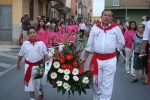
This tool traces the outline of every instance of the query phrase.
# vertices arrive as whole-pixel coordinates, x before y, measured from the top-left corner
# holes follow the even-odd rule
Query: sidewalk
[[[18,53],[21,47],[18,45],[0,45],[0,53]]]

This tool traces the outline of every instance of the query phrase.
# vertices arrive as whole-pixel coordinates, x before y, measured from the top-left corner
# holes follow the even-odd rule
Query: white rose
[[[68,81],[70,77],[68,76],[70,75],[64,75],[64,80]]]
[[[64,83],[63,85],[64,89],[68,89],[69,85],[68,83]]]
[[[68,74],[66,75],[70,74],[70,70],[69,69],[65,69],[64,72],[64,74]]]
[[[58,62],[54,62],[53,64],[54,68],[58,69],[60,67],[60,63]]]
[[[39,72],[40,75],[43,75],[44,73],[44,69],[40,69]]]
[[[83,83],[88,84],[89,82],[89,78],[88,77],[84,77],[82,81]]]
[[[60,86],[58,87],[62,86],[62,83],[64,82],[60,81],[58,81],[56,82],[57,86]]]
[[[79,70],[76,68],[74,68],[72,72],[73,75],[78,75],[79,74]]]
[[[68,87],[66,90],[69,91],[71,87],[69,84]]]
[[[57,78],[57,74],[54,72],[51,73],[51,78],[54,79],[56,79]]]
[[[59,67],[58,71],[59,73],[63,73],[64,72],[62,68],[61,70]]]
[[[73,76],[74,81],[78,81],[80,79],[76,76]]]

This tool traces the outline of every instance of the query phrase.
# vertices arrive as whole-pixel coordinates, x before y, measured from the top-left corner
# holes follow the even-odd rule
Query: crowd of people
[[[97,24],[93,25],[92,29],[84,24],[83,19],[79,25],[73,19],[69,21],[64,22],[64,20],[58,19],[60,20],[45,18],[45,16],[37,16],[37,20],[31,26],[30,21],[30,16],[27,12],[21,19],[21,29],[23,36],[23,44],[19,53],[18,61],[17,66],[18,70],[20,70],[20,63],[23,56],[25,56],[25,70],[26,72],[24,82],[25,80],[25,91],[29,91],[31,100],[34,100],[34,91],[35,83],[33,82],[32,75],[26,76],[26,74],[31,74],[31,70],[33,66],[38,66],[43,58],[44,55],[47,60],[51,59],[47,56],[47,49],[45,48],[50,48],[54,46],[62,44],[68,40],[70,42],[69,49],[71,50],[74,42],[76,42],[76,37],[74,37],[80,33],[78,37],[83,38],[86,31],[90,34],[87,46],[94,42],[93,46],[86,48],[86,52],[83,59],[82,58],[81,63],[85,64],[87,58],[90,53],[94,48],[94,53],[93,57],[91,61],[90,68],[91,72],[94,70],[93,83],[92,89],[95,91],[95,96],[93,100],[98,100],[98,98],[105,100],[110,100],[112,92],[114,76],[116,69],[116,60],[118,63],[120,52],[125,58],[124,60],[126,72],[131,74],[134,78],[131,82],[133,83],[138,82],[138,70],[142,70],[141,80],[145,80],[144,85],[147,83],[148,79],[146,74],[148,74],[147,64],[148,62],[148,56],[143,56],[140,55],[143,39],[143,35],[145,28],[146,22],[146,18],[144,15],[142,18],[142,23],[138,24],[134,21],[127,22],[127,19],[124,25],[122,25],[120,20],[115,21],[117,22],[112,21],[112,17],[113,13],[109,10],[104,10],[102,14],[102,22],[98,22]],[[39,91],[39,98],[43,99],[43,91]],[[147,42],[146,53],[148,55],[148,44]],[[117,51],[114,52],[116,47],[120,48],[115,50]],[[40,84],[38,84],[38,89],[40,88]],[[104,88],[105,85],[110,88]],[[32,44],[35,48],[30,45],[28,44]],[[37,42],[41,40],[43,42]],[[102,77],[103,75],[107,78]],[[103,65],[98,65],[101,63]],[[109,65],[106,63],[109,62]],[[109,48],[108,46],[109,43]]]
[[[139,57],[142,45],[143,35],[145,28],[146,22],[147,24],[146,16],[143,16],[142,18],[142,22],[137,25],[138,24],[134,21],[130,21],[129,23],[127,19],[124,25],[121,24],[120,20],[117,20],[116,23],[121,30],[123,35],[124,35],[125,43],[125,44],[124,48],[121,49],[123,56],[127,59],[124,59],[126,73],[130,74],[135,77],[134,78],[131,82],[133,83],[138,82],[138,71],[141,70],[142,70],[142,72],[141,79],[146,81],[143,84],[145,85],[147,82],[147,75],[144,74],[147,74],[147,68],[148,56],[145,56],[141,58],[142,57]],[[117,63],[119,61],[119,57],[120,53],[116,48],[117,59]],[[148,45],[147,43],[146,52],[147,50],[147,55],[148,55]]]

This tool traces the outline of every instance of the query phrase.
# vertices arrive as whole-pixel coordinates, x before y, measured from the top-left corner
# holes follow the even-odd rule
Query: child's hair
[[[27,32],[28,36],[29,34],[30,29],[34,29],[36,31],[37,35],[38,33],[37,29],[33,26],[29,27],[29,28]]]
[[[62,30],[63,30],[64,28],[66,33],[66,28],[63,27]]]
[[[49,26],[49,30],[55,30],[55,25],[51,24]]]
[[[44,19],[42,18],[38,21],[38,25],[37,29],[39,32],[40,26],[40,21],[42,20],[44,22],[43,29],[46,30],[46,28],[45,24],[46,24]]]
[[[72,32],[75,32],[75,30],[72,30]]]

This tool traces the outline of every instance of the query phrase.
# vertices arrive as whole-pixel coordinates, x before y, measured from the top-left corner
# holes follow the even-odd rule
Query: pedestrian
[[[30,96],[31,99],[29,100],[35,100],[34,98],[34,94],[35,88],[34,90],[35,86],[38,90],[39,94],[39,98],[42,99],[43,99],[44,95],[42,90],[40,84],[41,79],[34,79],[34,74],[35,76],[37,72],[36,71],[38,67],[39,69],[39,65],[42,64],[42,60],[44,57],[45,56],[47,60],[50,60],[50,58],[49,58],[45,44],[41,41],[40,42],[37,38],[38,33],[36,28],[32,26],[28,29],[27,33],[29,37],[29,39],[28,40],[24,42],[18,55],[17,69],[20,70],[21,66],[20,68],[20,63],[22,59],[22,57],[25,57],[25,72],[24,81],[25,87],[25,91],[29,92]]]
[[[90,53],[93,52],[94,52],[92,59],[91,59],[89,71],[92,75],[93,73],[93,82],[92,89],[94,93],[93,100],[109,100],[111,99],[113,87],[114,77],[116,70],[116,55],[115,51],[117,47],[119,49],[123,48],[123,47],[125,43],[124,38],[120,29],[117,25],[112,22],[113,16],[113,12],[110,10],[104,10],[102,13],[101,20],[102,18],[102,22],[92,27],[89,38],[87,44],[86,50],[83,58],[81,61],[82,65],[84,66]]]
[[[122,32],[123,35],[123,26],[121,24],[120,20],[117,20],[116,25],[117,23],[117,25],[120,29]],[[119,60],[120,52],[116,49],[117,59],[117,63]],[[123,50],[124,50],[124,49],[123,48]],[[122,50],[121,49],[121,51],[122,51]]]
[[[130,21],[129,24],[129,28],[125,31],[124,35],[125,41],[125,47],[126,61],[126,65],[125,63],[126,68],[126,72],[132,74],[130,75],[134,76],[133,61],[133,58],[135,57],[133,57],[130,59],[131,49],[133,41],[131,40],[133,40],[133,36],[138,33],[137,28],[136,22],[134,21]],[[130,61],[131,59],[131,69],[130,66]]]
[[[145,30],[143,36],[142,46],[141,50],[140,55],[142,55],[148,58],[146,58],[147,63],[145,63],[146,65],[145,64],[146,68],[146,79],[144,84],[150,85],[150,61],[149,63],[150,57],[150,44],[149,46],[150,42],[149,39],[150,41],[150,22],[149,20],[146,24]],[[145,55],[146,54],[148,55]]]
[[[144,71],[145,67],[143,64],[147,62],[144,62],[144,56],[142,59],[139,57],[142,44],[143,34],[145,27],[145,25],[143,24],[139,24],[138,27],[138,33],[134,35],[133,40],[131,51],[130,55],[131,59],[134,52],[134,56],[133,67],[135,71],[134,72],[135,76],[133,80],[132,79],[132,83],[138,82],[138,71],[141,70],[142,70],[142,75],[141,79],[144,80],[145,79],[144,75]]]
[[[78,25],[77,26],[76,21],[73,21],[73,28],[76,34],[79,30]]]
[[[143,16],[142,19],[142,25],[143,23],[146,27],[147,20],[146,16]]]
[[[86,30],[86,26],[83,21],[83,19],[81,19],[81,24],[80,22],[79,26],[80,34],[81,32],[80,38],[83,38],[85,30]]]
[[[69,50],[71,51],[73,47],[73,45],[76,39],[75,34],[76,34],[74,29],[73,31],[72,29],[72,33],[68,36],[69,42]]]
[[[50,24],[49,27],[49,36],[50,34],[49,38],[49,42],[50,48],[53,47],[56,42],[56,36],[54,31],[55,29],[55,25],[54,24]]]
[[[69,35],[73,34],[72,33],[72,30],[75,30],[73,28],[72,21],[69,21],[69,25],[67,26],[66,27],[66,31],[68,34]]]
[[[60,21],[57,21],[57,25],[59,29],[59,33],[63,32],[62,31],[62,26]]]
[[[37,28],[38,27],[38,23],[41,18],[40,16],[37,16],[36,20],[33,25],[33,26]]]
[[[28,39],[27,31],[30,26],[31,26],[30,21],[30,17],[29,13],[25,13],[24,16],[24,20],[23,18],[22,23],[23,37],[23,41],[29,40]]]
[[[48,49],[50,47],[49,44],[49,38],[50,36],[48,30],[46,28],[45,23],[46,23],[44,19],[41,18],[38,23],[38,28],[37,26],[38,34],[38,39],[43,42],[44,42],[44,43]]]

